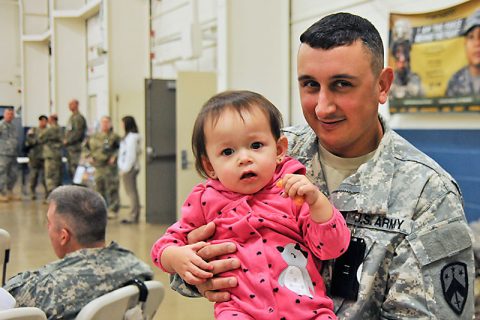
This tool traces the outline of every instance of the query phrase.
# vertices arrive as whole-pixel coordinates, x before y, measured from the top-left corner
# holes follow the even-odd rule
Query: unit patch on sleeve
[[[449,306],[455,313],[459,315],[462,313],[468,297],[468,277],[466,264],[461,262],[454,262],[449,264],[442,268],[441,273],[441,282],[443,294],[445,299]]]

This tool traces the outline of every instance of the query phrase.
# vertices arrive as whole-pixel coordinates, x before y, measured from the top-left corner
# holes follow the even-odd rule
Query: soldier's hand
[[[222,243],[220,244],[210,244],[200,249],[197,253],[203,260],[208,261],[213,267],[212,273],[215,274],[213,278],[207,280],[205,283],[197,285],[197,288],[200,293],[210,301],[217,302],[228,301],[230,298],[230,293],[221,290],[234,287],[237,285],[237,279],[234,277],[218,277],[217,275],[223,272],[233,270],[240,267],[240,261],[235,258],[218,260],[218,257],[237,251],[234,243]],[[215,232],[215,224],[211,222],[206,225],[198,228],[190,232],[187,237],[189,245],[200,241],[204,241],[211,237]]]

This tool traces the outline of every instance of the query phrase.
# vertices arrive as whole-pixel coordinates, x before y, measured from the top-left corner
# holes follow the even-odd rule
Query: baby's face
[[[206,143],[206,148],[208,159],[204,159],[203,163],[205,170],[210,177],[218,179],[225,187],[234,192],[245,194],[252,194],[258,192],[271,181],[275,171],[279,154],[283,151],[271,131],[267,116],[259,108],[253,108],[249,111],[242,112],[242,117],[234,109],[228,108],[219,116],[217,123],[213,123],[211,119],[207,119],[204,130]]]

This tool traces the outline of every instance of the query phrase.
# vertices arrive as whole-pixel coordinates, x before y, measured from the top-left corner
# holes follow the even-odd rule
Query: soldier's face
[[[63,245],[65,240],[64,237],[63,224],[60,219],[55,213],[56,209],[55,203],[51,202],[48,209],[47,214],[47,226],[49,238],[53,249],[58,258],[63,258],[66,253],[65,249]]]
[[[469,64],[478,68],[480,68],[480,26],[476,27],[467,34],[465,40],[465,49],[467,57]]]
[[[6,109],[4,112],[4,121],[9,122],[11,122],[13,120],[14,116],[14,111],[11,109]]]
[[[100,124],[101,131],[106,133],[109,132],[109,131],[111,127],[111,123],[109,119],[107,118],[102,118]]]
[[[40,120],[39,121],[39,128],[44,128],[46,127],[48,122],[47,119],[42,119]]]
[[[69,102],[69,108],[71,112],[76,112],[78,109],[78,105],[77,101],[73,100]]]
[[[378,118],[378,104],[386,102],[390,86],[393,80],[393,72],[391,68],[384,68],[379,75],[374,74],[371,64],[371,54],[360,41],[356,41],[352,45],[336,47],[328,50],[313,48],[306,44],[302,44],[299,49],[297,65],[298,79],[302,108],[305,119],[319,138],[322,146],[339,157],[356,157],[374,150],[377,146],[382,135],[382,130]]]

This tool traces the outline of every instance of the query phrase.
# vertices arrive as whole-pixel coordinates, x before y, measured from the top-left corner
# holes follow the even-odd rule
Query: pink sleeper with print
[[[347,249],[350,238],[350,232],[342,215],[335,209],[332,217],[329,221],[320,224],[311,220],[307,203],[297,206],[292,199],[280,196],[282,189],[276,186],[276,182],[287,173],[305,174],[305,169],[301,163],[294,159],[287,157],[277,168],[273,179],[265,188],[253,195],[244,195],[229,191],[217,180],[209,180],[195,187],[183,205],[181,219],[167,230],[164,236],[154,244],[151,254],[153,262],[165,271],[160,262],[160,256],[166,247],[172,245],[186,245],[189,232],[213,220],[216,225],[216,233],[208,242],[214,243],[233,242],[237,247],[237,252],[222,258],[238,258],[241,263],[241,268],[225,273],[221,276],[235,276],[238,280],[238,286],[229,290],[232,300],[215,304],[215,319],[292,319],[296,320],[313,319],[335,319],[332,300],[326,296],[324,282],[319,272],[321,265],[320,260],[326,260],[338,257]]]

